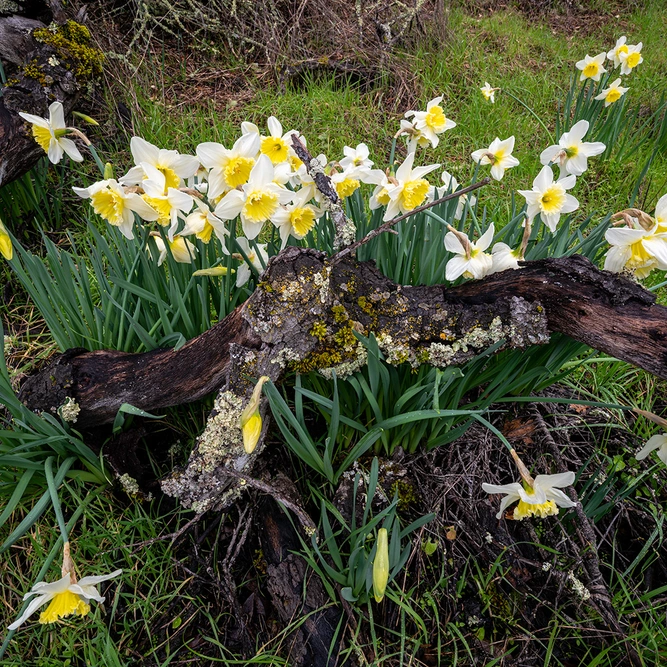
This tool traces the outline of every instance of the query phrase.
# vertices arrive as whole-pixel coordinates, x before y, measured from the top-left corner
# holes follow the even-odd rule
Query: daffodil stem
[[[523,106],[540,124],[543,127],[547,134],[551,143],[554,143],[554,138],[550,131],[541,119],[535,112],[534,110],[525,103],[519,98],[504,88],[503,92]]]
[[[87,146],[95,161],[103,177],[104,177],[105,173],[105,164],[101,160],[94,146],[91,144]]]
[[[395,150],[396,150],[397,140],[397,136],[394,136],[392,142],[389,160],[389,166],[390,172],[393,172],[394,168]]]
[[[52,464],[53,466],[53,457],[49,457],[45,463],[45,474],[49,491],[61,534],[64,543],[69,541],[69,540],[67,527],[63,516],[58,494],[53,475]]]

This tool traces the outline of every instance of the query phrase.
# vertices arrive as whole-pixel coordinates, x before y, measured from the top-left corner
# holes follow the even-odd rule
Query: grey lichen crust
[[[246,454],[243,445],[242,433],[239,420],[245,404],[244,400],[230,391],[224,391],[218,395],[204,431],[199,437],[196,445],[184,470],[175,472],[172,476],[162,481],[161,486],[165,494],[179,498],[182,504],[200,513],[212,508],[225,506],[232,502],[242,491],[235,478],[220,474],[219,467],[228,465],[238,471],[242,470],[257,453]]]

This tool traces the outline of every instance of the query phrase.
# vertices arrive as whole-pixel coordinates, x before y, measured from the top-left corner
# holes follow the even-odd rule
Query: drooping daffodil
[[[41,624],[53,623],[60,619],[75,614],[82,617],[90,612],[90,599],[100,603],[106,599],[100,595],[97,586],[101,583],[116,577],[123,573],[119,568],[110,574],[84,577],[77,580],[69,553],[69,541],[64,544],[64,555],[61,579],[52,583],[40,582],[36,583],[23,599],[33,598],[21,616],[7,628],[14,631],[46,603],[50,603],[46,610],[41,613],[39,620]]]
[[[667,232],[667,194],[664,194],[658,201],[655,208],[654,217],[655,221],[658,225],[660,232]]]
[[[128,239],[133,239],[134,214],[136,213],[145,221],[156,221],[159,217],[159,212],[148,204],[137,192],[127,190],[114,179],[107,179],[95,183],[87,188],[73,187],[74,192],[82,198],[90,199],[94,212],[112,225],[118,227],[120,232]]]
[[[194,259],[197,249],[191,242],[179,235],[176,235],[171,242],[168,240],[169,249],[174,260],[179,263],[191,263]],[[161,266],[168,255],[167,246],[158,232],[151,232],[150,235],[153,238],[158,250],[159,254],[156,265]]]
[[[576,65],[577,69],[581,70],[580,82],[589,79],[598,82],[602,74],[606,72],[606,70],[603,66],[607,55],[603,52],[593,57],[592,57],[587,54],[584,59],[577,62]]]
[[[12,259],[13,255],[13,247],[11,239],[8,232],[1,219],[0,221],[0,254],[8,261]]]
[[[455,127],[456,123],[446,117],[440,103],[444,97],[440,96],[428,101],[426,111],[416,111],[412,110],[405,113],[405,118],[412,118],[412,124],[431,145],[435,148],[439,144],[439,139],[438,135],[446,131]]]
[[[510,450],[522,476],[522,481],[503,485],[482,484],[483,490],[490,494],[506,494],[501,503],[496,518],[501,519],[506,508],[514,502],[519,501],[511,517],[515,520],[521,520],[533,516],[541,518],[558,514],[558,508],[570,508],[576,505],[560,488],[572,485],[575,479],[575,472],[568,472],[550,475],[538,475],[533,479],[523,463],[516,454],[515,450]]]
[[[35,140],[48,156],[49,160],[54,164],[60,163],[65,153],[75,162],[82,162],[83,158],[74,141],[66,137],[69,130],[66,126],[64,116],[64,109],[61,102],[55,101],[49,107],[49,119],[23,112],[19,112],[19,116],[32,124],[32,132]]]
[[[621,53],[620,57],[621,65],[621,75],[629,75],[637,66],[643,62],[643,58],[641,54],[642,44],[641,42],[636,45],[629,46],[627,52]]]
[[[589,128],[589,122],[585,120],[580,120],[567,132],[560,137],[558,145],[549,146],[540,154],[540,161],[544,166],[554,162],[561,167],[561,178],[565,173],[577,176],[581,175],[588,169],[587,158],[601,154],[607,147],[603,142],[584,142],[583,139]]]
[[[491,255],[485,252],[492,242],[495,231],[493,222],[480,238],[473,244],[465,234],[448,225],[449,231],[445,236],[444,243],[447,250],[456,255],[447,262],[446,269],[446,279],[451,282],[462,276],[468,278],[479,279],[491,273],[493,268],[493,260]]]
[[[274,182],[275,174],[274,167],[269,157],[261,154],[251,171],[247,183],[236,189],[230,191],[219,201],[214,212],[217,217],[223,220],[232,220],[239,215],[245,236],[249,239],[254,239],[259,235],[265,223],[271,219],[279,209],[280,205],[291,201],[294,193]]]
[[[491,176],[496,180],[500,181],[503,177],[505,171],[519,165],[519,160],[512,156],[515,142],[515,137],[511,136],[507,139],[501,140],[497,137],[494,139],[488,148],[476,150],[472,154],[472,159],[477,163],[481,165],[491,164]]]
[[[513,250],[510,246],[503,242],[495,243],[492,249],[492,269],[491,273],[496,273],[510,269],[520,269],[518,262],[524,259],[521,251],[521,247]]]
[[[555,182],[551,166],[545,166],[534,180],[532,190],[521,190],[517,191],[526,199],[528,205],[526,215],[531,222],[539,213],[542,220],[552,232],[555,232],[558,223],[562,214],[572,212],[580,206],[576,198],[566,192],[576,184],[576,176],[570,175]]]
[[[144,167],[148,165],[163,174],[166,188],[178,189],[186,179],[192,178],[199,171],[200,165],[197,157],[178,153],[176,150],[161,149],[138,136],[133,136],[130,142],[130,148],[135,164],[125,175],[118,179],[122,185],[142,185],[142,180],[153,177]]]
[[[667,464],[667,435],[662,434],[658,434],[653,436],[648,440],[643,448],[636,454],[635,458],[638,460],[642,460],[648,457],[652,452],[657,450],[657,455],[663,463]]]
[[[602,90],[600,94],[595,97],[596,100],[604,100],[604,106],[607,107],[620,99],[629,89],[621,86],[621,79],[620,77],[615,80],[606,88]]]
[[[430,186],[429,182],[422,177],[440,167],[440,164],[435,164],[413,168],[415,153],[411,151],[396,171],[395,177],[388,177],[389,185],[386,189],[386,196],[389,200],[383,220],[388,221],[395,217],[400,213],[405,214],[421,205],[426,199]]]
[[[249,261],[259,274],[261,275],[268,262],[268,254],[266,250],[266,244],[259,244],[255,243],[252,247],[245,237],[236,237],[236,243],[241,249]],[[251,270],[245,260],[241,253],[233,253],[232,257],[244,263],[237,269],[236,287],[242,287],[248,282],[252,274]]]
[[[195,199],[196,206],[194,211],[187,216],[185,220],[185,225],[179,235],[184,236],[194,235],[204,243],[208,244],[214,231],[220,241],[224,244],[229,232],[226,227],[224,222],[217,217],[201,200]]]

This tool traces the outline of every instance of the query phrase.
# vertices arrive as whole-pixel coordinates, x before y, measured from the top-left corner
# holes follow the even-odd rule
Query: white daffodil
[[[582,71],[580,78],[580,82],[586,79],[590,79],[596,82],[600,80],[601,75],[606,72],[606,68],[602,67],[607,55],[603,52],[593,57],[591,57],[587,54],[584,59],[577,62],[576,67]]]
[[[589,121],[580,119],[568,132],[563,133],[559,140],[559,144],[550,146],[541,153],[540,160],[543,165],[547,165],[551,163],[557,163],[561,169],[561,178],[564,173],[580,176],[587,170],[587,158],[601,154],[607,148],[603,142],[584,142],[583,138],[589,129]]]
[[[415,153],[411,152],[407,156],[402,164],[398,167],[395,177],[388,177],[389,187],[386,188],[389,201],[383,220],[387,221],[395,217],[400,213],[405,214],[421,205],[426,199],[431,184],[422,177],[440,167],[440,164],[435,164],[413,168]],[[376,197],[378,202],[385,198],[381,194]]]
[[[57,101],[49,105],[49,120],[29,113],[19,112],[19,116],[31,123],[33,136],[35,140],[48,156],[49,160],[54,164],[60,163],[65,152],[74,162],[82,162],[83,158],[74,142],[65,136],[69,130],[65,124],[63,104]]]
[[[518,190],[519,194],[525,197],[528,205],[526,215],[531,222],[538,213],[542,220],[552,232],[554,232],[562,214],[572,212],[579,207],[578,200],[565,192],[576,185],[576,177],[571,175],[554,182],[553,173],[551,166],[545,166],[534,180],[532,190]]]
[[[276,117],[272,116],[267,119],[267,126],[269,131],[269,135],[260,137],[260,149],[261,153],[268,156],[272,164],[276,165],[291,159],[294,163],[294,169],[298,168],[300,162],[293,151],[291,137],[295,134],[305,143],[303,139],[296,130],[291,130],[283,134],[283,129],[281,124]],[[242,127],[243,133],[259,133],[258,129],[253,123],[243,123]]]
[[[0,222],[0,254],[8,261],[12,259],[13,255],[13,247],[11,239],[7,230],[1,219]]]
[[[667,436],[659,434],[651,437],[640,451],[636,454],[635,458],[638,460],[643,460],[651,453],[656,450],[659,458],[663,463],[667,464]]]
[[[431,145],[431,143],[427,136],[420,130],[416,128],[414,123],[406,119],[401,119],[400,124],[400,129],[396,136],[406,135],[408,140],[407,147],[409,153],[415,151],[418,146],[425,148]]]
[[[431,202],[450,194],[456,192],[459,186],[457,179],[447,171],[443,171],[441,175],[441,179],[444,183],[444,187],[430,187],[427,195],[426,202]],[[466,205],[469,201],[471,207],[474,207],[476,203],[476,197],[463,194],[457,198],[457,207],[454,216],[455,220],[461,220]]]
[[[74,192],[79,196],[86,199],[90,199],[94,212],[112,225],[118,227],[122,234],[129,239],[134,239],[132,228],[135,220],[133,213],[137,213],[144,221],[154,221],[158,219],[159,213],[147,203],[135,192],[128,192],[114,179],[108,179],[95,183],[87,188],[73,187]]]
[[[145,165],[150,165],[153,169],[162,172],[167,188],[177,189],[182,186],[185,180],[191,178],[198,172],[200,165],[198,158],[194,156],[180,154],[175,150],[161,149],[140,137],[134,136],[130,142],[130,149],[136,165],[118,180],[122,185],[142,185],[143,180],[152,177],[145,169]]]
[[[197,252],[197,248],[189,241],[178,234],[172,241],[168,241],[169,248],[174,260],[178,263],[192,263]],[[151,232],[150,236],[153,238],[159,252],[160,253],[157,260],[157,265],[161,266],[167,256],[167,247],[162,238],[159,232]]]
[[[141,186],[144,191],[143,200],[158,213],[157,221],[161,226],[168,227],[168,237],[171,242],[178,227],[179,213],[184,215],[190,212],[194,201],[192,196],[167,185],[165,174],[148,163],[142,163],[141,168],[148,178],[142,181]]]
[[[560,488],[572,485],[575,479],[574,471],[551,475],[536,475],[532,486],[518,482],[504,485],[482,484],[483,490],[490,494],[506,494],[501,502],[499,511],[495,518],[502,518],[504,510],[514,502],[520,501],[513,513],[513,519],[520,520],[533,516],[541,518],[558,514],[558,507],[567,508],[573,507],[577,504],[570,500]]]
[[[500,181],[503,177],[505,170],[512,168],[520,164],[518,160],[511,155],[514,149],[515,137],[511,136],[507,139],[501,141],[497,136],[492,142],[488,148],[477,150],[472,153],[472,159],[477,163],[481,165],[491,164],[491,176],[496,180]]]
[[[617,41],[613,49],[612,49],[607,53],[607,57],[609,60],[614,62],[614,68],[617,68],[621,63],[621,54],[628,52],[628,46],[626,43],[626,36],[621,36]]]
[[[69,542],[66,542],[64,548],[64,558],[62,572],[62,578],[52,583],[39,582],[34,585],[29,593],[24,596],[24,601],[33,597],[23,614],[14,622],[8,626],[8,630],[15,630],[21,625],[42,606],[48,602],[50,603],[46,610],[41,613],[39,620],[41,624],[52,623],[62,618],[75,614],[81,616],[88,614],[90,610],[89,600],[94,600],[100,603],[104,601],[97,588],[98,584],[116,577],[123,572],[119,569],[109,574],[84,577],[77,581],[74,571],[73,564],[69,555]]]
[[[274,215],[272,219],[273,224],[278,228],[280,236],[282,242],[281,249],[285,246],[290,235],[299,240],[304,238],[313,228],[317,219],[323,215],[323,211],[309,203],[312,198],[310,188],[302,188],[294,194],[292,204],[282,205]]]
[[[497,273],[509,269],[520,269],[518,262],[524,259],[521,251],[521,247],[513,250],[505,243],[500,242],[495,244],[492,249],[492,269],[491,273]]]
[[[237,237],[236,242],[252,265],[257,271],[261,275],[269,259],[266,250],[266,244],[255,244],[251,247],[247,239],[243,237]],[[237,269],[237,274],[236,287],[240,288],[248,282],[252,274],[251,270],[245,260],[241,253],[234,253],[232,256],[236,259],[245,262]]]
[[[352,195],[360,186],[362,181],[369,182],[370,174],[372,170],[366,167],[360,167],[348,166],[343,172],[334,171],[328,175],[340,199],[344,199]]]
[[[409,111],[405,113],[405,118],[413,118],[412,124],[431,145],[435,148],[439,144],[439,139],[438,135],[456,126],[456,123],[446,117],[440,104],[443,98],[441,96],[435,98],[428,102],[426,111]]]
[[[492,88],[488,82],[485,82],[484,86],[480,88],[480,90],[485,98],[487,100],[494,104],[495,101],[495,91],[499,89],[495,88]]]
[[[629,46],[627,52],[621,53],[620,57],[621,65],[621,75],[629,75],[634,69],[636,67],[643,62],[643,58],[641,54],[642,44],[641,42],[636,45]]]
[[[243,185],[247,183],[260,149],[260,137],[258,133],[243,134],[234,144],[231,149],[226,149],[223,145],[213,142],[206,142],[198,145],[196,151],[198,158],[205,167],[210,170],[208,177],[209,186],[207,195],[210,200],[214,200],[224,193]]]
[[[279,209],[280,204],[288,203],[295,194],[274,182],[275,173],[273,165],[269,157],[265,155],[261,155],[252,169],[247,183],[241,186],[241,190],[232,190],[223,197],[217,205],[214,212],[217,217],[223,220],[231,220],[240,215],[243,231],[248,239],[253,239],[258,236],[266,222],[271,219]]]
[[[610,84],[607,88],[603,89],[601,93],[594,98],[597,100],[604,100],[604,106],[607,107],[620,99],[629,89],[621,86],[621,78],[619,77]]]
[[[185,237],[193,234],[205,244],[209,244],[213,231],[223,244],[225,244],[225,238],[229,233],[224,222],[217,217],[204,203],[195,198],[196,209],[186,217],[184,226],[179,235]]]
[[[364,143],[360,143],[354,148],[345,145],[343,150],[345,157],[341,159],[339,164],[344,170],[350,167],[365,167],[370,169],[374,163],[369,158],[369,147]]]
[[[658,201],[656,205],[654,216],[655,221],[658,225],[659,229],[657,230],[660,232],[667,232],[667,194],[664,194]]]
[[[604,269],[617,273],[626,269],[630,271],[638,278],[645,278],[654,269],[667,270],[667,233],[659,233],[659,228],[656,223],[647,230],[636,221],[634,228],[628,227],[611,227],[605,234],[605,239],[612,246],[605,257]]]
[[[492,256],[484,252],[492,242],[495,231],[493,222],[476,243],[471,243],[466,234],[449,227],[450,231],[445,236],[444,243],[447,250],[457,255],[448,261],[446,267],[446,279],[451,282],[462,276],[467,278],[480,279],[492,272],[493,264]]]

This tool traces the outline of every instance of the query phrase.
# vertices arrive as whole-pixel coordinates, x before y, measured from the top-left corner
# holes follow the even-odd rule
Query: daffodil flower
[[[663,232],[667,232],[667,194],[664,194],[658,201],[655,208],[654,217],[655,221],[658,225],[659,229],[658,231]]]
[[[312,198],[310,188],[302,188],[295,193],[291,204],[282,205],[274,215],[272,219],[273,224],[278,228],[282,243],[281,249],[286,246],[289,236],[299,239],[304,238],[313,228],[317,219],[323,215],[323,211],[309,203]]]
[[[334,171],[328,175],[340,199],[344,199],[350,196],[360,187],[361,183],[367,176],[370,171],[368,168],[351,166],[348,166],[344,171],[340,172]]]
[[[360,143],[354,149],[348,146],[344,146],[343,150],[345,157],[340,160],[340,165],[344,170],[350,167],[365,167],[370,169],[374,163],[369,158],[369,147],[364,143]]]
[[[449,281],[453,281],[462,276],[468,278],[479,279],[491,273],[493,268],[492,256],[484,252],[492,242],[495,231],[493,222],[475,244],[469,240],[467,235],[449,226],[450,231],[445,236],[444,243],[447,250],[458,255],[447,261],[445,278]]]
[[[667,233],[660,233],[657,223],[647,229],[636,221],[632,227],[610,228],[605,234],[605,239],[612,246],[605,257],[604,269],[617,273],[626,269],[630,271],[638,278],[645,278],[654,269],[667,270]]]
[[[191,263],[197,251],[196,247],[186,239],[177,234],[172,241],[168,241],[169,247],[174,260],[179,263]],[[159,232],[151,232],[151,238],[152,236],[160,254],[157,261],[157,265],[161,266],[167,256],[167,248]]]
[[[642,44],[641,42],[636,45],[629,46],[627,51],[620,54],[621,70],[621,75],[627,75],[631,74],[635,67],[636,67],[643,62],[643,58],[641,54]]]
[[[179,214],[185,215],[191,211],[194,201],[192,196],[173,187],[169,186],[164,172],[147,163],[142,163],[141,168],[148,178],[140,183],[144,191],[143,200],[158,213],[157,222],[164,227],[168,227],[168,237],[171,242],[178,227]]]
[[[252,169],[247,183],[242,186],[240,190],[233,190],[226,194],[216,206],[215,215],[222,220],[231,220],[240,215],[243,230],[247,239],[254,239],[259,235],[265,223],[273,217],[279,209],[280,204],[291,201],[293,193],[274,182],[275,173],[273,165],[269,157],[265,155],[261,155]]]
[[[12,259],[13,255],[13,247],[11,239],[7,230],[2,221],[0,219],[0,254],[8,261]]]
[[[256,244],[252,248],[247,239],[243,237],[237,237],[236,242],[245,254],[249,261],[259,274],[263,272],[265,267],[268,262],[268,254],[266,251],[266,244]],[[252,274],[251,270],[240,253],[231,255],[236,259],[245,262],[238,268],[237,273],[236,287],[242,287],[248,282]]]
[[[396,171],[395,179],[389,176],[388,180],[390,185],[386,188],[389,201],[383,220],[386,221],[390,220],[400,213],[405,214],[421,205],[426,199],[430,186],[423,176],[438,168],[441,164],[435,164],[413,168],[415,153],[411,151]]]
[[[514,450],[510,450],[521,475],[523,483],[518,482],[502,485],[482,484],[483,490],[490,494],[504,494],[496,519],[502,518],[504,510],[514,502],[520,501],[513,513],[513,519],[520,520],[533,516],[544,518],[548,516],[558,514],[558,507],[567,508],[576,506],[560,488],[572,485],[575,479],[575,472],[568,472],[551,475],[538,475],[533,479],[525,466]]]
[[[667,464],[667,435],[658,434],[651,437],[640,451],[636,454],[635,458],[638,460],[642,460],[649,456],[653,451],[657,450],[658,456],[663,463]]]
[[[376,551],[373,562],[372,576],[373,584],[373,592],[376,602],[381,602],[384,596],[389,577],[390,568],[388,542],[388,531],[384,528],[379,528],[376,544]]]
[[[626,43],[626,36],[621,36],[617,41],[613,49],[610,50],[607,54],[608,59],[614,62],[614,68],[617,68],[621,63],[621,55],[628,52],[628,46]]]
[[[561,178],[564,173],[580,176],[587,170],[587,158],[601,154],[607,148],[603,142],[584,142],[583,139],[589,128],[589,121],[580,119],[568,132],[563,133],[559,140],[559,144],[550,146],[541,153],[540,160],[543,165],[547,165],[551,163],[558,163],[561,169]]]
[[[208,244],[214,231],[220,241],[225,244],[225,238],[229,233],[224,222],[217,217],[204,203],[195,198],[196,209],[186,217],[184,226],[179,235],[184,236],[194,235],[204,243]]]
[[[122,234],[129,239],[133,239],[134,212],[146,221],[154,221],[158,219],[159,213],[143,200],[141,196],[135,192],[128,192],[114,179],[108,179],[95,183],[87,188],[73,187],[74,192],[82,198],[90,199],[94,211],[111,225],[118,227]]]
[[[518,190],[519,194],[525,197],[528,205],[526,215],[532,221],[539,213],[542,220],[552,232],[555,232],[558,223],[562,214],[572,212],[579,207],[578,200],[565,192],[576,185],[576,177],[572,174],[555,182],[551,166],[545,166],[534,180],[532,190]]]
[[[615,80],[606,88],[602,90],[600,94],[595,97],[596,100],[604,100],[604,106],[607,107],[620,99],[629,89],[621,86],[621,79],[620,77]]]
[[[507,140],[500,140],[497,136],[487,149],[480,149],[472,153],[472,159],[477,163],[481,165],[491,164],[491,176],[496,180],[500,181],[503,177],[505,170],[512,168],[520,164],[518,160],[511,155],[514,149],[515,137],[511,135]]]
[[[209,186],[207,195],[210,200],[214,200],[224,193],[243,185],[247,183],[260,149],[260,137],[258,133],[243,134],[236,142],[231,149],[226,149],[223,145],[213,142],[206,142],[198,145],[196,151],[197,155],[203,166],[210,170],[208,177]]]
[[[272,116],[267,119],[267,125],[269,132],[269,136],[260,136],[260,150],[262,154],[267,155],[273,165],[290,160],[294,163],[294,166],[298,168],[299,162],[292,148],[291,139],[292,135],[296,134],[305,143],[303,137],[301,137],[297,131],[293,130],[283,133],[283,129],[281,124],[276,117]],[[242,130],[244,134],[259,134],[259,129],[252,123],[244,122],[242,125]]]
[[[48,156],[49,160],[54,164],[60,163],[65,152],[74,162],[82,162],[83,158],[74,142],[65,136],[68,131],[64,118],[64,109],[62,103],[55,101],[49,107],[49,120],[30,114],[19,111],[19,116],[31,123],[33,136],[35,140]]]
[[[396,136],[406,135],[408,139],[408,152],[414,152],[417,146],[425,148],[431,145],[429,138],[420,130],[415,125],[415,123],[405,119],[401,119],[400,124],[400,129]]]
[[[491,273],[496,273],[510,269],[520,269],[518,262],[524,259],[520,247],[514,250],[505,243],[500,242],[495,244],[492,249],[492,269]]]
[[[493,103],[495,102],[495,92],[499,88],[492,88],[488,82],[485,82],[484,86],[480,88],[480,92],[481,91],[485,99]]]
[[[142,185],[143,179],[154,178],[146,169],[146,165],[150,165],[153,169],[162,173],[167,188],[177,189],[182,186],[185,180],[191,178],[198,172],[200,165],[198,158],[193,156],[180,154],[175,150],[161,149],[140,137],[134,136],[130,142],[130,149],[136,166],[130,169],[119,181],[122,185]]]
[[[602,67],[607,55],[603,52],[593,57],[592,57],[587,54],[584,59],[577,62],[576,67],[582,71],[580,78],[580,82],[589,79],[598,82],[602,74],[606,72],[606,68]]]
[[[456,123],[446,117],[440,104],[443,98],[442,96],[432,99],[427,105],[426,111],[409,111],[405,113],[405,118],[413,118],[413,125],[430,144],[435,148],[439,144],[439,139],[438,135],[456,126]]]
[[[247,454],[251,454],[255,450],[261,434],[262,428],[262,420],[259,408],[261,397],[262,388],[265,383],[271,379],[267,376],[262,376],[259,379],[253,391],[250,401],[243,411],[240,417],[240,427],[242,431],[244,448]]]
[[[8,630],[15,630],[46,603],[50,603],[46,610],[41,613],[39,620],[41,624],[52,623],[62,618],[75,614],[81,616],[88,614],[90,610],[89,600],[94,600],[99,603],[103,602],[105,598],[101,596],[97,588],[100,583],[118,577],[123,571],[119,569],[109,574],[84,577],[77,581],[74,571],[73,564],[69,555],[69,543],[66,541],[64,549],[65,553],[62,571],[62,578],[52,583],[40,582],[36,583],[23,599],[33,598],[24,612],[15,622],[8,626]]]

